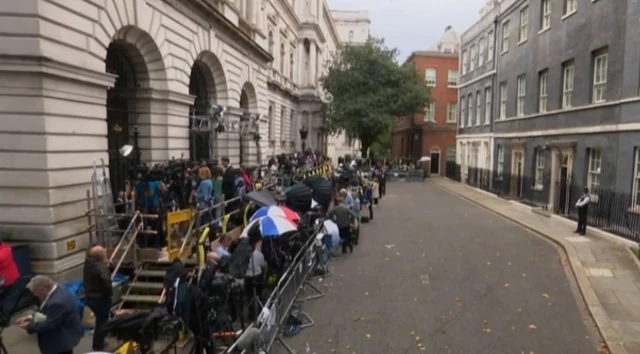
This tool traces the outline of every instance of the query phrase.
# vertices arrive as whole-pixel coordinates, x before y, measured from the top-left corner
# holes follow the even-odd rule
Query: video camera
[[[130,168],[130,173],[131,179],[142,182],[159,181],[166,181],[175,177],[181,176],[184,171],[189,169],[189,161],[183,160],[174,160],[169,161],[167,164],[158,164],[151,166],[144,164],[137,165]]]

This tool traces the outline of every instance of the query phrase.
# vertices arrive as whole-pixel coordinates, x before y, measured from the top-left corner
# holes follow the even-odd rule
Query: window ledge
[[[508,53],[508,49],[506,50],[504,50],[500,52],[500,55],[504,55],[504,54]]]
[[[551,27],[550,26],[545,28],[544,28],[539,31],[538,33],[539,35],[544,33],[550,30]]]
[[[601,100],[597,101],[593,100],[595,101],[591,104],[602,104],[607,102],[606,99],[605,100]]]
[[[577,10],[575,10],[562,16],[561,19],[561,20],[565,21],[564,20],[572,16],[577,13]]]
[[[525,44],[528,40],[528,38],[524,39],[518,42],[517,45],[519,46]]]
[[[485,123],[484,121],[484,125],[490,125],[490,121],[486,121]]]

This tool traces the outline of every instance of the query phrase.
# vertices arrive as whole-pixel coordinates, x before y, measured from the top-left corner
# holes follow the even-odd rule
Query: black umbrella
[[[311,206],[312,194],[313,190],[303,183],[297,183],[289,187],[285,192],[285,205],[291,209],[299,213],[299,214],[303,214],[310,210]]]
[[[260,206],[267,206],[276,205],[277,203],[272,193],[266,190],[262,190],[260,191],[252,191],[245,195],[245,198],[255,203]]]
[[[312,190],[312,197],[318,204],[326,207],[330,204],[333,196],[333,189],[332,185],[330,181],[323,179],[321,179],[316,181],[310,186]]]
[[[318,182],[323,180],[325,179],[317,175],[313,175],[304,179],[302,182],[303,183],[309,187],[313,189],[313,185]]]

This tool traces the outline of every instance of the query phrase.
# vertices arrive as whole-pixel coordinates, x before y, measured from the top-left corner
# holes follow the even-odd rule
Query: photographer
[[[147,234],[143,237],[139,237],[139,245],[144,248],[147,247],[154,247],[161,250],[164,246],[163,227],[163,216],[161,200],[162,194],[167,192],[167,187],[160,179],[152,180],[152,171],[150,171],[147,176],[137,182],[135,187],[136,205],[136,209],[142,213],[148,215],[157,215],[158,217],[154,219],[147,220],[151,229],[157,232],[155,235]],[[151,238],[154,241],[150,242]]]
[[[260,305],[264,284],[264,274],[267,274],[267,264],[261,250],[262,242],[261,240],[255,244],[255,248],[251,256],[248,269],[246,273],[245,282],[245,295],[249,302],[249,320],[253,321],[256,319],[260,310]]]

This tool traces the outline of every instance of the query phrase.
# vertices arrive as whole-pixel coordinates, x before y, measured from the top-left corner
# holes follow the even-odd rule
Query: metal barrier
[[[309,282],[313,272],[321,262],[326,261],[323,247],[315,243],[317,234],[323,230],[316,230],[283,275],[268,299],[263,305],[263,309],[257,322],[253,327],[259,330],[258,339],[251,349],[243,350],[242,354],[267,354],[275,343],[281,344],[288,353],[295,354],[294,350],[284,341],[280,334],[294,308],[298,311],[298,318],[303,319],[303,324],[299,326],[304,329],[313,326],[314,322],[311,316],[300,308],[300,303],[320,298],[326,294]],[[310,295],[300,298],[301,292],[308,289],[312,291]],[[237,342],[224,353],[233,353],[238,343]]]
[[[405,171],[401,170],[393,170],[387,171],[387,181],[402,182],[421,182],[425,179],[425,174],[423,170],[419,169],[419,170],[414,169]]]

